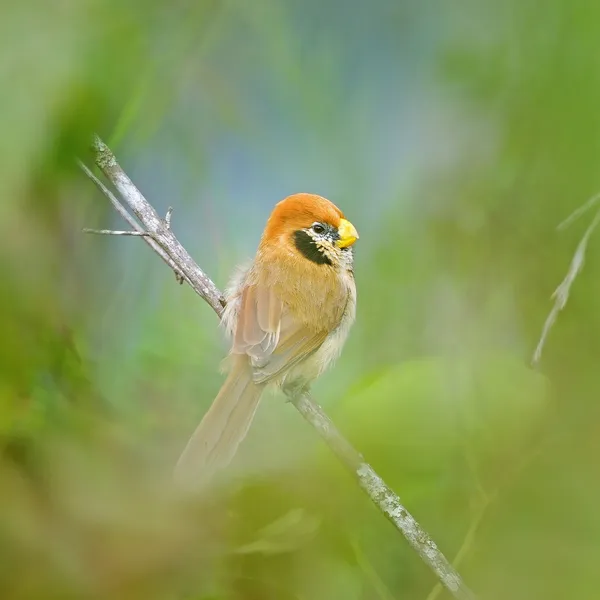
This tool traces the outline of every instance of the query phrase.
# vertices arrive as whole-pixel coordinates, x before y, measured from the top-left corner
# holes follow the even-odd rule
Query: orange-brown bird
[[[303,193],[287,197],[276,205],[268,220],[253,263],[233,276],[226,293],[227,305],[221,322],[232,339],[229,374],[213,403],[193,434],[178,461],[175,470],[176,479],[183,482],[204,481],[217,471],[228,465],[248,430],[265,387],[271,384],[280,387],[288,397],[301,393],[339,356],[355,317],[356,290],[353,272],[353,244],[359,237],[355,228],[332,202],[318,195]]]

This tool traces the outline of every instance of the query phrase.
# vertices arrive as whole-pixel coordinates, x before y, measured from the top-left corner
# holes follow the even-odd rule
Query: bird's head
[[[352,246],[359,237],[357,230],[344,216],[341,210],[328,200],[318,195],[302,193],[289,196],[276,205],[269,218],[261,244],[266,245],[278,245],[318,265],[338,266],[352,263]]]

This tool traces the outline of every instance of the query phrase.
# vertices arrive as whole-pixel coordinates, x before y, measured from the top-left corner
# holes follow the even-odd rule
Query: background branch
[[[434,542],[402,504],[399,497],[385,483],[374,470],[341,434],[330,419],[309,395],[305,394],[291,400],[295,407],[325,441],[376,506],[405,537],[421,558],[433,571],[443,585],[459,600],[472,600],[474,596],[464,583],[458,573],[438,548]],[[93,175],[87,167],[83,166],[84,171],[94,182],[138,233],[148,233],[142,237],[211,307],[220,318],[225,304],[222,294],[212,281],[195,262],[172,233],[170,228],[171,208],[162,220],[121,168],[110,150],[99,137],[95,136],[93,143],[96,164],[121,195],[124,204],[128,206],[140,222],[141,227],[121,205],[127,216],[116,206],[121,204]]]
[[[600,210],[599,210],[585,232],[577,247],[565,277],[552,295],[552,299],[554,299],[554,304],[544,324],[538,344],[534,352],[532,360],[532,366],[537,366],[540,362],[544,346],[551,329],[555,322],[560,311],[564,309],[568,300],[571,288],[576,278],[582,269],[585,261],[585,255],[590,238],[593,232],[600,222]],[[600,200],[600,195],[596,195],[573,213],[564,221],[558,227],[559,230],[564,229],[576,219],[593,206]]]

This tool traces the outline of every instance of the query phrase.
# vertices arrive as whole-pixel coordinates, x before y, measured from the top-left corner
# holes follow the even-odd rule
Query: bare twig
[[[313,401],[309,394],[303,394],[293,399],[292,403],[302,415],[315,429],[345,466],[357,479],[360,486],[379,509],[405,537],[426,564],[430,566],[444,586],[457,598],[466,600],[474,597],[462,581],[459,575],[438,548],[435,543],[403,505],[400,499],[374,470],[343,436],[317,403]]]
[[[138,221],[132,216],[129,213],[121,203],[115,196],[93,173],[81,160],[77,160],[80,167],[91,180],[98,189],[107,197],[115,209],[134,230],[139,231],[143,230]]]
[[[96,164],[115,187],[125,202],[147,231],[152,233],[154,238],[162,249],[177,266],[179,272],[183,274],[193,289],[221,316],[225,303],[222,295],[210,278],[201,270],[189,254],[172,233],[165,220],[161,219],[154,209],[143,196],[119,165],[111,151],[97,135],[93,141]]]
[[[425,563],[429,565],[442,584],[459,600],[471,600],[475,597],[463,582],[460,576],[437,547],[433,541],[401,503],[400,499],[385,483],[374,470],[340,433],[329,418],[307,393],[293,398],[292,403],[323,439],[357,480],[360,486],[379,509],[405,537]],[[105,175],[112,183],[147,231],[151,232],[154,240],[173,262],[193,288],[213,309],[221,318],[225,302],[219,290],[185,250],[170,230],[170,209],[165,220],[160,219],[155,211],[119,166],[113,154],[99,138],[95,137],[93,147],[95,151],[95,162]]]
[[[151,233],[143,231],[126,231],[118,230],[96,229],[85,228],[82,230],[84,234],[85,233],[103,235],[129,236],[139,236],[143,237],[145,236],[152,237]]]
[[[143,229],[137,220],[131,215],[114,195],[92,172],[80,159],[78,163],[80,167],[84,172],[92,181],[99,190],[107,197],[115,209],[129,224],[135,231],[143,232]],[[186,279],[181,272],[179,272],[174,262],[169,257],[151,237],[142,236],[144,240],[162,259],[175,273],[176,278],[181,284]]]
[[[563,230],[567,228],[567,227],[581,216],[588,211],[600,201],[600,193],[593,196],[586,202],[572,213],[563,221],[557,226],[557,230]]]
[[[582,269],[584,264],[587,247],[591,235],[600,221],[600,211],[598,211],[591,223],[586,230],[578,245],[566,275],[561,283],[551,296],[555,302],[545,322],[540,339],[533,355],[532,362],[532,366],[537,366],[541,358],[544,346],[549,333],[555,322],[559,312],[564,309],[568,300],[571,287],[575,279]],[[590,208],[600,197],[599,195],[593,198],[582,207],[575,212],[559,226],[563,228],[586,210]]]

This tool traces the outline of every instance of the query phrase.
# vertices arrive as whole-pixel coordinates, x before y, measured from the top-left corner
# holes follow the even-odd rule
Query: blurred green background
[[[599,240],[592,237],[584,269],[549,338],[538,370],[528,366],[556,289],[593,214],[558,233],[555,226],[600,189],[600,5],[585,0],[421,1],[274,0],[228,1],[80,0],[5,2],[0,8],[0,335],[0,597],[4,600],[46,599],[203,600],[372,600],[449,598],[405,541],[379,514],[296,411],[279,397],[266,397],[224,487],[198,502],[176,496],[168,484],[172,464],[224,380],[218,366],[227,349],[212,311],[138,239],[84,236],[82,227],[124,227],[117,214],[75,165],[76,156],[92,165],[88,138],[96,130],[115,151],[123,167],[158,210],[174,206],[173,229],[189,251],[221,288],[236,264],[252,256],[268,214],[278,200],[297,191],[319,192],[340,206],[362,234],[356,249],[358,319],[341,360],[315,385],[315,395],[342,430],[395,490],[481,599],[597,599],[600,582],[600,383]]]

